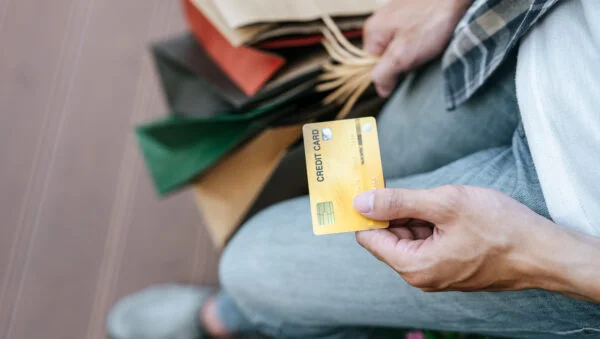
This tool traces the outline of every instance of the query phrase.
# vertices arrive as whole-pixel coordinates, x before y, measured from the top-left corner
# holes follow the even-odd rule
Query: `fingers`
[[[407,227],[391,227],[387,229],[401,239],[407,239],[412,240],[425,239],[432,235],[433,231],[433,228],[428,226],[411,226]]]
[[[465,198],[461,189],[456,186],[447,186],[438,188],[426,190],[392,189],[381,189],[364,192],[356,196],[354,200],[354,207],[360,213],[369,218],[377,220],[391,220],[407,218],[414,218],[429,222],[437,225],[450,222],[455,218],[464,204]]]
[[[433,233],[433,228],[428,226],[422,226],[418,227],[411,227],[410,229],[414,235],[415,239],[425,239],[430,237]]]
[[[383,97],[389,96],[396,86],[398,82],[400,74],[408,71],[414,66],[413,57],[414,46],[410,48],[403,35],[398,34],[387,46],[380,60],[373,70],[371,76],[379,95]]]
[[[391,229],[380,229],[376,230],[361,231],[356,233],[356,238],[358,243],[380,260],[384,262],[397,271],[402,271],[408,265],[418,264],[420,255],[418,251],[427,239],[411,239],[414,235],[402,232],[398,233],[396,229],[393,233]]]
[[[356,239],[358,243],[374,255],[375,257],[393,267],[398,256],[399,252],[402,252],[402,247],[405,246],[405,243],[412,240],[400,238],[398,236],[387,229],[381,229],[377,230],[361,231],[356,233]]]
[[[400,239],[404,239],[413,240],[415,239],[415,235],[411,230],[410,228],[404,227],[396,227],[392,228],[388,228],[389,231],[395,235]]]
[[[363,39],[364,43],[363,48],[369,53],[379,56],[383,54],[394,35],[394,30],[390,27],[383,27],[382,24],[386,22],[379,17],[381,15],[375,14],[366,21],[363,32]]]
[[[429,222],[418,219],[410,218],[405,218],[401,219],[389,220],[390,227],[409,227],[412,229],[416,228],[421,227],[433,228],[435,225]]]

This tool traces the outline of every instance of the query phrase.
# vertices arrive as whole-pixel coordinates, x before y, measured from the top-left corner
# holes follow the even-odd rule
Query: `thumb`
[[[434,224],[446,223],[452,220],[458,213],[459,205],[457,195],[453,192],[456,187],[450,186],[432,189],[422,190],[400,189],[380,189],[364,192],[356,196],[354,200],[354,206],[357,211],[366,217],[377,220],[393,220],[405,218],[414,218],[430,222]]]

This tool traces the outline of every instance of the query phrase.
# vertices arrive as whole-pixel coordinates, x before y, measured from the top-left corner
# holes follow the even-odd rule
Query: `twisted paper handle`
[[[341,111],[337,114],[336,119],[344,119],[352,109],[360,97],[367,89],[371,83],[371,72],[378,61],[378,57],[374,56],[355,46],[347,40],[333,20],[326,14],[322,12],[322,19],[327,27],[323,31],[324,39],[322,43],[333,61],[323,65],[324,72],[319,78],[320,83],[316,88],[317,91],[332,91],[323,101],[324,105],[334,103],[339,105],[343,105]]]

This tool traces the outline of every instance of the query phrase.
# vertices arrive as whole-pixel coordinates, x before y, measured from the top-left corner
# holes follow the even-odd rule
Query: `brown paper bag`
[[[320,18],[322,14],[327,14],[331,16],[357,16],[369,14],[376,8],[377,0],[328,0],[324,1],[312,0],[212,0],[228,27],[234,29],[260,23],[286,22],[295,21],[312,21]]]
[[[282,22],[258,23],[236,28],[229,27],[221,13],[215,5],[214,0],[190,0],[193,5],[204,15],[232,46],[237,47],[246,44],[255,44],[262,41],[285,36],[320,34],[322,30],[325,26],[318,17],[312,20],[304,20],[307,22]],[[336,22],[342,31],[348,31],[356,29],[361,29],[368,13],[361,15],[336,18]]]
[[[230,28],[219,11],[215,6],[212,0],[191,0],[194,5],[202,12],[204,16],[210,20],[211,22],[228,41],[234,46],[239,46],[248,41],[252,40],[260,33],[268,29],[272,25],[266,24],[259,24],[236,29]]]
[[[215,166],[194,184],[196,202],[204,217],[205,222],[216,248],[222,249],[228,240],[242,221],[273,172],[279,164],[286,151],[301,136],[301,126],[289,126],[266,130]]]
[[[257,44],[263,41],[277,38],[314,35],[320,35],[325,26],[323,22],[319,18],[319,20],[307,22],[287,22],[275,24],[255,35],[247,44]],[[346,32],[356,30],[361,30],[367,17],[366,16],[350,17],[336,18],[336,24],[342,32]],[[239,29],[244,29],[243,27]]]

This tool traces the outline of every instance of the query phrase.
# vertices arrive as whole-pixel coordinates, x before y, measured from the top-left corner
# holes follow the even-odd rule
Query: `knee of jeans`
[[[272,219],[267,211],[259,214],[247,222],[231,241],[223,252],[219,268],[220,281],[224,290],[231,295],[236,304],[255,325],[265,327],[277,328],[283,321],[278,316],[282,305],[286,303],[286,294],[282,285],[284,279],[282,269],[285,269],[285,254],[279,253],[276,236],[274,231],[276,228]]]

